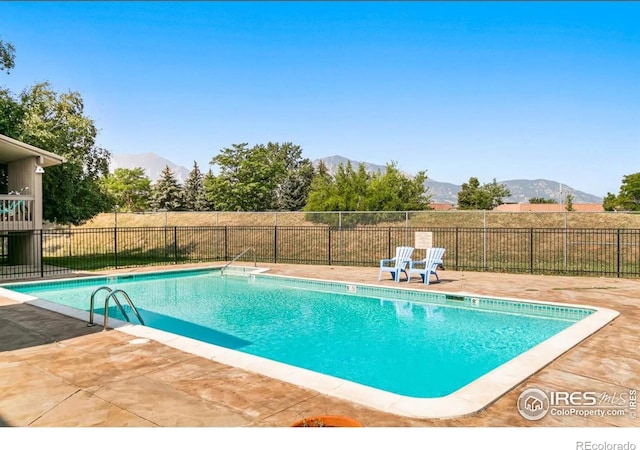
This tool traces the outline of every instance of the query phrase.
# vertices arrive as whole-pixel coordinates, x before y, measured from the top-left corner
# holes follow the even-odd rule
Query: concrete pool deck
[[[132,336],[116,330],[102,332],[100,327],[89,328],[84,321],[0,297],[0,425],[23,427],[87,427],[92,426],[187,427],[286,427],[299,418],[324,414],[353,416],[369,427],[483,426],[602,427],[638,427],[640,419],[632,419],[629,409],[624,416],[547,415],[537,422],[524,419],[515,407],[518,397],[527,387],[550,391],[589,391],[608,394],[610,402],[628,398],[629,390],[640,388],[640,337],[638,333],[640,281],[610,278],[588,278],[445,271],[439,272],[442,282],[425,286],[417,279],[410,284],[411,288],[455,293],[468,292],[480,295],[549,301],[608,308],[621,313],[616,319],[482,410],[469,416],[446,419],[415,419],[387,413],[174,349],[153,340],[138,345]],[[273,274],[343,281],[393,287],[399,286],[387,277],[377,282],[378,268],[261,264]],[[155,267],[113,271],[117,273],[159,270]]]

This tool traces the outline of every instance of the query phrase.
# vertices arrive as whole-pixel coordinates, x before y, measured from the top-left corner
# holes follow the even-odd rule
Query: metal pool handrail
[[[233,258],[230,262],[224,265],[221,270],[221,274],[223,274],[224,270],[228,267],[247,252],[247,251],[252,250],[253,250],[254,267],[256,267],[257,266],[256,261],[256,254],[254,246],[250,246],[245,249],[239,254]]]
[[[117,306],[124,317],[129,322],[131,322],[129,318],[117,297],[117,294],[122,294],[139,321],[144,326],[144,322],[137,309],[131,300],[128,294],[124,290],[120,289],[113,290],[107,286],[102,286],[93,291],[90,301],[89,323],[86,325],[91,326],[95,325],[93,320],[94,314],[94,304],[95,296],[99,291],[104,290],[108,291],[108,294],[105,299],[104,314],[104,331],[106,331],[108,327],[108,304],[110,299],[113,298]]]

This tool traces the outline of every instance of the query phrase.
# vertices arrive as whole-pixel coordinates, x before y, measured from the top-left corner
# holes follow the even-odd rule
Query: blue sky
[[[461,184],[473,176],[481,181],[547,178],[595,195],[618,192],[623,175],[640,172],[640,2],[67,2],[0,2],[0,38],[16,46],[16,67],[10,74],[0,73],[0,85],[18,93],[34,83],[49,80],[57,91],[76,90],[83,95],[87,115],[94,119],[100,131],[98,143],[114,153],[156,153],[190,169],[195,159],[205,171],[212,156],[234,143],[292,142],[303,147],[303,156],[313,159],[336,154],[380,164],[395,160],[404,171],[426,170],[430,179]]]

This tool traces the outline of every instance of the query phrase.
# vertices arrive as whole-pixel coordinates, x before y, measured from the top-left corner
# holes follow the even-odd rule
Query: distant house
[[[502,204],[493,209],[493,211],[500,212],[562,212],[566,211],[566,205],[554,203],[540,204],[519,203],[517,204]],[[603,212],[604,210],[602,204],[592,203],[575,203],[572,205],[573,211],[580,212]]]
[[[447,211],[455,209],[455,205],[446,203],[430,203],[430,205],[431,209],[435,211]]]
[[[0,184],[0,249],[3,262],[13,265],[27,265],[36,266],[40,264],[40,249],[38,237],[36,231],[41,230],[43,221],[42,178],[45,168],[61,164],[65,161],[63,157],[0,134],[0,173],[2,177]]]

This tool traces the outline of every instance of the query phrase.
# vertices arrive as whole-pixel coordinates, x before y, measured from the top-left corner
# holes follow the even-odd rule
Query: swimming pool
[[[204,356],[392,412],[421,417],[456,415],[469,412],[483,402],[484,390],[474,393],[472,387],[490,383],[495,394],[496,379],[503,393],[522,379],[524,372],[534,373],[513,362],[550,357],[557,353],[558,339],[569,342],[583,336],[586,322],[591,327],[603,320],[599,309],[412,290],[255,274],[222,277],[219,270],[182,270],[159,273],[5,285],[7,289],[22,294],[22,300],[41,302],[37,298],[75,309],[86,320],[90,294],[98,287],[106,285],[127,291],[140,312],[147,327],[133,326],[114,322],[120,329],[193,349],[194,338],[198,352]],[[118,312],[113,306],[108,315],[117,318]],[[178,341],[175,335],[186,336],[187,340]],[[449,399],[445,409],[437,404]],[[161,334],[150,331],[148,327],[162,330]],[[105,294],[97,301],[99,311]]]

